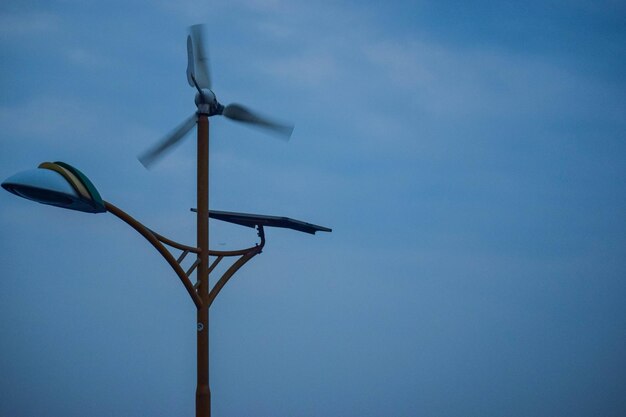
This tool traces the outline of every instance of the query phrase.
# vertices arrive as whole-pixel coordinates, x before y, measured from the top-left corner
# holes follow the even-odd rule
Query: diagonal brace
[[[231,265],[214,286],[209,293],[208,304],[209,307],[222,289],[233,275],[244,265],[255,256],[262,252],[265,244],[265,237],[264,230],[262,225],[258,225],[257,229],[261,242],[255,246],[238,252],[237,255],[241,255],[237,261]],[[224,256],[237,256],[233,254],[229,255],[223,255],[228,252],[222,252],[222,255],[218,257],[211,267],[211,271]]]

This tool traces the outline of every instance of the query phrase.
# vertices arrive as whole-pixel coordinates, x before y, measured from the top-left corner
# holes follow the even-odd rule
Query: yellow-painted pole
[[[209,123],[207,114],[198,114],[197,131],[198,148],[197,157],[197,246],[200,251],[198,255],[199,264],[197,271],[197,277],[199,285],[197,291],[203,303],[197,312],[197,380],[196,403],[196,417],[211,417],[211,400],[209,384],[209,297],[210,290],[209,285],[209,244],[208,225],[209,217],[208,208],[209,204],[208,200],[209,188],[208,180],[209,150]]]

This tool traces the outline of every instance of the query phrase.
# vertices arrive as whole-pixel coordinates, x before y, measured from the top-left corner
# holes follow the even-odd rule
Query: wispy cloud
[[[82,48],[75,48],[65,51],[67,59],[72,63],[81,67],[91,69],[107,67],[112,65],[111,61],[104,56],[93,51]]]
[[[383,80],[395,90],[409,90],[426,105],[421,107],[434,115],[458,118],[473,117],[492,118],[515,114],[515,118],[526,117],[571,115],[584,117],[590,102],[604,101],[607,107],[614,105],[605,87],[577,73],[577,68],[563,67],[551,62],[540,56],[517,55],[511,52],[482,48],[464,49],[411,40],[393,42],[381,41],[364,47],[364,52]]]
[[[9,38],[29,36],[39,36],[46,33],[50,33],[58,30],[60,23],[59,18],[54,14],[46,12],[34,11],[36,12],[14,13],[4,13],[0,14],[0,35],[4,38]]]
[[[305,86],[314,87],[319,86],[336,78],[339,70],[337,60],[330,54],[323,51],[307,51],[298,55],[286,58],[280,58],[273,60],[267,60],[261,64],[261,69],[266,73],[282,80],[287,80],[300,86]]]
[[[91,113],[87,105],[71,98],[53,97],[38,97],[14,106],[0,106],[0,125],[13,130],[8,133],[5,129],[5,134],[11,133],[36,137],[40,140],[45,140],[45,138],[66,136],[75,133],[84,133],[98,124],[95,114]]]

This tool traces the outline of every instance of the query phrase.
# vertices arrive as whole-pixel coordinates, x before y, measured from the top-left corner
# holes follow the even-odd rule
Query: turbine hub
[[[220,114],[223,109],[222,105],[218,103],[215,95],[212,90],[205,88],[201,90],[203,94],[196,93],[194,101],[198,109],[198,113],[205,114],[211,116],[216,114]]]

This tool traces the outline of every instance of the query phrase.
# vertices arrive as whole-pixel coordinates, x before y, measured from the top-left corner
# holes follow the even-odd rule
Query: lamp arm
[[[132,217],[114,205],[104,200],[104,205],[106,210],[133,228],[147,240],[162,256],[167,261],[179,278],[192,299],[197,308],[200,309],[202,305],[202,301],[189,278],[183,270],[178,262],[159,240],[154,232],[149,229]]]

